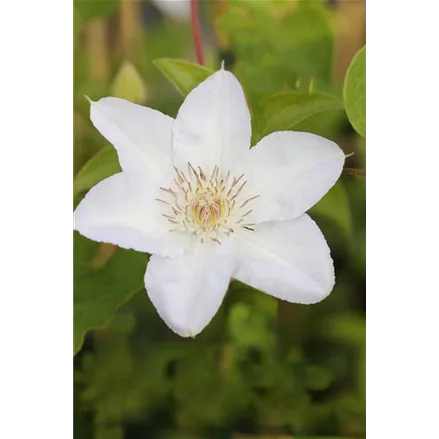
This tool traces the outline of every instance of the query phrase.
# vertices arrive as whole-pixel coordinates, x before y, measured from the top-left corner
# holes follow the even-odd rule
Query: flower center
[[[251,231],[254,224],[247,222],[247,217],[254,210],[249,208],[248,204],[260,195],[249,196],[244,194],[247,183],[244,178],[244,174],[234,178],[229,171],[225,176],[217,165],[208,177],[201,167],[195,168],[188,162],[186,173],[178,168],[174,168],[176,176],[173,182],[173,187],[159,189],[167,196],[155,199],[166,206],[167,212],[162,214],[172,226],[171,231],[186,231],[195,236],[199,236],[202,243],[207,238],[220,244],[222,235],[230,236],[237,227],[243,227]]]
[[[218,224],[220,224],[223,219],[228,216],[229,208],[229,203],[227,198],[220,196],[222,195],[208,190],[206,192],[196,195],[191,204],[191,209],[194,222],[201,227],[208,228],[214,227]]]

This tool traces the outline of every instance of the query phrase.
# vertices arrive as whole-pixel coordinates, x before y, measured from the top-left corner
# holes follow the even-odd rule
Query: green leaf
[[[74,196],[78,195],[81,192],[89,189],[104,179],[109,177],[121,171],[116,151],[111,145],[105,147],[89,160],[81,169],[75,177],[73,188]]]
[[[161,58],[153,61],[154,64],[175,87],[185,97],[189,92],[213,73],[214,72],[200,65],[183,60],[167,58]]]
[[[343,109],[343,104],[341,100],[329,94],[317,93],[311,94],[288,91],[276,94],[262,100],[259,106],[260,110],[256,113],[254,138],[255,143],[265,136],[275,131],[288,130],[293,130],[297,125],[314,116],[329,111],[338,110]]]
[[[352,237],[353,231],[353,225],[348,196],[345,188],[340,180],[329,190],[329,191],[310,211],[311,215],[323,216],[330,219],[341,228],[348,238]]]
[[[143,279],[148,258],[147,254],[117,248],[115,252],[110,245],[106,244],[107,248],[110,252],[110,258],[103,263],[96,264],[97,254],[105,244],[96,243],[85,238],[75,232],[74,237],[74,354],[80,350],[85,333],[90,329],[103,327],[111,321],[118,308],[135,294],[144,288]]]
[[[366,137],[366,47],[364,46],[354,57],[348,69],[345,79],[343,93],[346,111],[348,117],[353,127],[362,137]]]
[[[119,6],[120,3],[119,0],[74,0],[74,7],[80,14],[82,19],[87,20],[106,16],[111,14],[115,12]]]
[[[107,332],[109,330],[114,333],[123,334],[128,334],[132,332],[135,326],[135,319],[132,313],[117,313],[111,322],[106,328]]]

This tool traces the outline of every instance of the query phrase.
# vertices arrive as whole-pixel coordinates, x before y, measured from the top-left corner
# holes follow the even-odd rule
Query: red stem
[[[198,0],[190,0],[191,10],[191,18],[193,34],[195,46],[197,61],[200,65],[204,65],[203,49],[202,44],[200,25],[198,18]]]

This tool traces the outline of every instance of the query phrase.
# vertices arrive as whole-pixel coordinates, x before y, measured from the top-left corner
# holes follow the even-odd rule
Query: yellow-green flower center
[[[229,202],[227,198],[223,197],[215,191],[207,190],[206,192],[198,194],[191,203],[191,212],[195,223],[202,227],[209,229],[217,225],[229,215]]]

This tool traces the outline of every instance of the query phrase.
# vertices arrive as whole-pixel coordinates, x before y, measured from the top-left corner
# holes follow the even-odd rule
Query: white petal
[[[174,120],[158,111],[129,102],[119,98],[107,97],[91,103],[90,117],[94,125],[107,140],[114,145],[118,153],[120,163],[123,170],[138,171],[152,173],[160,173],[163,168],[168,168],[172,166],[172,128]]]
[[[241,232],[237,237],[240,253],[239,267],[234,277],[243,282],[266,293],[287,301],[305,304],[315,303],[321,301],[331,292],[335,281],[333,264],[327,244],[320,230],[311,218],[307,214],[296,219],[279,222],[267,222],[256,226],[254,232],[248,231]]]
[[[139,251],[167,256],[181,255],[184,251],[188,241],[187,234],[169,232],[171,226],[161,214],[160,205],[156,200],[160,183],[154,179],[143,174],[131,174],[123,172],[106,179],[92,188],[81,202],[75,211],[75,229],[84,236],[95,241],[112,243],[124,248],[129,248]]]
[[[174,124],[174,162],[177,167],[184,167],[189,161],[195,166],[200,165],[208,172],[212,171],[214,166],[218,165],[226,171],[232,169],[232,165],[241,161],[250,147],[251,137],[251,130],[250,115],[242,88],[238,81],[232,73],[224,70],[220,70],[212,75],[189,93],[179,111]]]
[[[247,189],[261,196],[250,206],[255,210],[252,214],[251,222],[291,219],[300,216],[321,199],[336,182],[342,171],[345,159],[344,153],[334,142],[313,134],[299,132],[284,131],[273,133],[262,139],[250,152],[247,163],[243,169],[248,181]]]
[[[154,256],[149,261],[145,278],[146,291],[162,319],[176,333],[185,337],[197,335],[208,325],[220,306],[228,287],[231,275],[235,267],[234,256],[229,246],[224,241],[222,245],[212,243],[196,244],[182,256],[175,258],[165,258]]]

